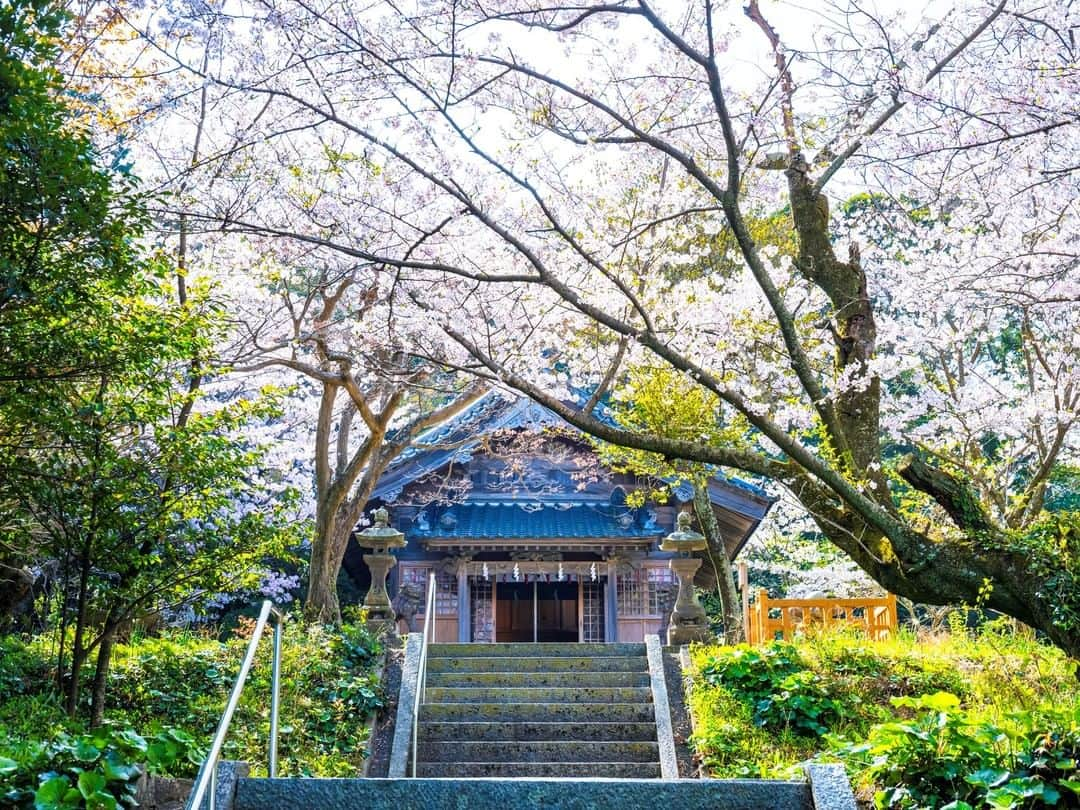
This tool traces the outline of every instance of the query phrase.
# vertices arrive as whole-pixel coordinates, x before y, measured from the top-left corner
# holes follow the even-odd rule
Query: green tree
[[[0,147],[0,419],[0,559],[5,578],[15,581],[23,563],[53,559],[59,566],[57,679],[70,715],[79,710],[83,668],[95,666],[90,715],[93,723],[102,719],[108,663],[118,630],[135,616],[180,602],[190,602],[251,581],[258,562],[281,553],[295,538],[286,519],[289,498],[271,502],[258,474],[260,451],[242,437],[245,424],[270,414],[272,403],[262,398],[215,407],[193,382],[192,358],[207,357],[219,330],[220,314],[207,296],[189,288],[177,303],[170,285],[176,271],[162,256],[147,255],[141,244],[146,217],[132,179],[106,166],[60,94],[59,79],[48,65],[65,20],[54,8],[38,0],[15,0],[0,7],[0,84],[3,88]]]
[[[624,429],[652,432],[670,439],[722,441],[744,443],[750,427],[739,414],[727,418],[719,404],[702,389],[666,367],[638,367],[630,370],[622,384],[616,388],[612,404],[616,420]],[[729,640],[742,638],[744,632],[741,608],[730,558],[707,492],[708,480],[717,473],[713,467],[648,451],[600,443],[601,457],[614,468],[659,479],[688,482],[694,487],[693,510],[701,530],[709,543],[705,556],[709,564],[700,568],[699,577],[706,582],[713,578],[721,600],[725,632]]]

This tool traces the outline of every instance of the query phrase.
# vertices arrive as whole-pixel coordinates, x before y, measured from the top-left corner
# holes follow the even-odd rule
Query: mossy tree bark
[[[737,643],[745,640],[741,602],[736,586],[732,563],[727,553],[726,545],[706,489],[700,485],[694,485],[694,511],[708,544],[707,555],[709,564],[704,569],[710,568],[714,571],[717,590],[721,600],[725,635],[727,643]]]

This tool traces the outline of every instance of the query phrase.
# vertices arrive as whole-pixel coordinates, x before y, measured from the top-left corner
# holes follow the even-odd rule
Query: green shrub
[[[774,642],[764,647],[756,648],[743,645],[723,650],[710,658],[700,669],[706,683],[726,689],[753,705],[753,721],[756,725],[774,730],[786,728],[799,734],[818,735],[826,733],[830,725],[843,715],[844,709],[840,702],[832,698],[818,676],[806,669],[806,665],[793,645]]]
[[[46,662],[42,656],[28,648],[27,644],[15,636],[0,636],[0,702],[6,701],[14,697],[39,691],[42,681],[48,681],[50,662]]]
[[[290,622],[286,627],[282,646],[281,723],[279,766],[284,775],[355,776],[362,765],[368,738],[367,719],[385,703],[378,678],[382,643],[363,626],[323,627]],[[107,684],[107,722],[136,729],[155,740],[162,729],[183,729],[199,747],[207,746],[215,731],[249,639],[237,636],[223,641],[208,633],[169,630],[156,637],[142,637],[116,646]],[[22,741],[29,746],[85,733],[81,720],[67,718],[55,696],[52,652],[40,638],[22,642],[0,636],[0,682],[8,684],[5,698],[0,698],[0,740]],[[255,773],[265,772],[268,741],[271,645],[268,638],[261,645],[226,741],[224,756],[250,762]],[[199,763],[180,763],[178,776],[193,776]]]
[[[887,641],[871,641],[850,631],[832,631],[761,647],[693,646],[688,704],[693,715],[693,733],[689,741],[698,760],[713,776],[781,776],[798,763],[830,750],[829,740],[838,735],[861,745],[883,725],[909,723],[921,711],[905,699],[945,692],[958,696],[970,723],[1002,729],[1017,760],[1007,768],[1020,779],[1043,779],[1056,765],[1045,758],[1068,747],[1067,725],[1056,719],[1064,707],[1080,706],[1077,664],[1057,650],[1003,622],[988,622],[976,631],[915,637],[906,631]],[[869,802],[877,790],[911,787],[902,779],[889,785],[868,774],[866,756],[848,762],[859,775],[862,793]],[[1037,791],[1038,784],[1010,780],[987,789],[996,801],[1005,801],[1009,791]],[[1065,783],[1076,778],[1063,773],[1051,786],[1062,794],[1057,806],[1080,807]],[[1038,807],[1043,799],[1028,798],[1028,806]],[[1042,721],[1023,722],[1026,713]]]
[[[205,755],[189,734],[175,729],[167,729],[148,740],[129,729],[101,728],[92,733],[75,736],[61,734],[49,742],[31,741],[0,751],[0,795],[5,806],[41,810],[114,810],[122,804],[133,804],[136,782],[142,770],[163,775],[185,772],[202,761]]]
[[[1080,707],[1050,716],[1027,712],[1013,714],[1008,724],[997,724],[962,710],[960,699],[949,693],[893,699],[894,707],[913,711],[913,717],[872,726],[865,742],[834,740],[835,753],[860,780],[878,787],[873,797],[876,808],[948,808],[952,810],[979,808],[1080,807],[1080,773],[1076,768],[1080,753]]]

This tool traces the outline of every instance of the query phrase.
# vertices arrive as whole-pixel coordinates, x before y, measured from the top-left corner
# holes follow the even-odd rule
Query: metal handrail
[[[426,670],[429,639],[429,633],[433,636],[434,624],[433,617],[435,609],[436,574],[432,572],[429,577],[424,620],[421,650],[418,664],[416,688],[414,698],[412,722],[411,773],[412,777],[416,778],[419,713],[421,704],[426,702]]]
[[[208,810],[216,810],[217,768],[225,739],[234,713],[237,707],[259,643],[268,621],[274,621],[270,716],[270,734],[268,750],[269,777],[275,777],[277,772],[277,755],[282,629],[286,615],[267,599],[262,605],[254,630],[209,751],[200,769],[186,806],[186,810],[201,810],[203,800],[208,796]]]

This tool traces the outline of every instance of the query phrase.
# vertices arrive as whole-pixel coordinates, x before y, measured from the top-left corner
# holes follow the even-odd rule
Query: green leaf
[[[118,810],[119,805],[115,798],[110,794],[102,790],[87,797],[87,810]]]
[[[0,757],[0,776],[8,776],[18,771],[18,763],[14,760],[4,757]]]
[[[34,804],[35,810],[62,810],[77,807],[81,798],[80,792],[70,787],[70,780],[65,776],[53,776],[42,783],[34,794]]]
[[[82,762],[95,762],[101,756],[101,749],[88,740],[80,739],[76,744],[73,751],[75,758]]]
[[[93,794],[103,790],[107,784],[105,776],[96,771],[83,771],[78,778],[78,790],[83,797],[88,799]]]
[[[116,738],[120,741],[140,752],[145,752],[147,748],[147,741],[141,735],[130,729],[126,729],[116,734]]]
[[[965,781],[974,786],[985,788],[995,788],[1005,783],[1010,777],[1010,771],[1002,769],[987,768],[965,776]]]

